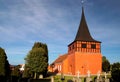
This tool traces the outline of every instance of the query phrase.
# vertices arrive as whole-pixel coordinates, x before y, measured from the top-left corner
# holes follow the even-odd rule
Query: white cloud
[[[24,5],[22,4],[14,5],[10,6],[8,5],[10,8],[9,13],[4,12],[5,15],[3,15],[9,18],[5,18],[10,20],[6,22],[12,21],[11,22],[13,23],[8,23],[8,25],[2,26],[1,25],[0,29],[2,29],[2,33],[0,34],[3,34],[7,37],[5,38],[3,36],[3,40],[6,39],[8,40],[10,39],[14,40],[19,39],[23,40],[27,38],[31,38],[28,36],[34,35],[40,37],[44,36],[46,38],[50,38],[52,39],[54,37],[58,37],[59,35],[59,39],[63,39],[63,34],[60,32],[62,31],[66,33],[70,32],[69,31],[69,29],[66,23],[63,22],[65,21],[62,21],[64,17],[64,14],[67,13],[62,11],[65,11],[58,8],[58,10],[54,8],[55,10],[50,11],[52,10],[50,8],[45,6],[45,4],[40,1],[38,4],[38,1],[34,0],[35,1],[31,0],[33,1],[28,0],[24,0]],[[64,36],[66,36],[65,34]]]
[[[26,49],[23,48],[25,45],[21,43],[27,43],[28,41],[29,46],[32,46],[35,41],[42,41],[48,44],[49,45],[50,53],[54,52],[59,53],[60,53],[59,51],[61,48],[61,53],[65,51],[66,49],[62,47],[65,46],[67,47],[68,44],[74,40],[79,24],[80,17],[81,13],[81,7],[80,3],[77,3],[71,0],[68,1],[70,2],[65,3],[61,3],[60,1],[61,6],[57,4],[58,1],[39,0],[19,0],[21,1],[16,1],[13,3],[7,3],[7,10],[0,10],[0,35],[0,40],[1,40],[0,44],[4,43],[5,45],[8,41],[10,43],[15,42],[19,44],[20,41],[22,48],[18,45],[18,47],[14,53],[13,50],[12,46],[10,50],[7,46],[8,51],[6,51],[10,54],[22,54],[25,52],[29,52],[26,50],[31,48],[25,47]],[[101,41],[105,44],[107,45],[110,44],[119,44],[120,40],[118,37],[119,31],[119,27],[118,29],[114,28],[114,25],[110,24],[106,25],[108,24],[102,23],[106,21],[101,21],[102,17],[101,14],[97,19],[95,15],[89,17],[89,16],[92,11],[91,10],[88,14],[87,11],[85,14],[88,20],[86,21],[89,23],[88,26],[90,29],[91,33],[96,40],[100,40]],[[86,1],[87,6],[93,5],[93,2]],[[116,24],[115,28],[117,26]],[[76,1],[79,2],[81,1]]]

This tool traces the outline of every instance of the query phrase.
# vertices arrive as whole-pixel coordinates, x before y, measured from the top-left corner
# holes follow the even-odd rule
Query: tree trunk
[[[35,71],[34,78],[35,80],[36,78],[36,73]]]

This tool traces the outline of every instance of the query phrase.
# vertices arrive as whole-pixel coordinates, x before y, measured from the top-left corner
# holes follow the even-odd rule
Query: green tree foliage
[[[8,60],[6,60],[5,68],[6,70],[6,77],[9,78],[11,73],[9,61],[8,63]]]
[[[16,67],[15,65],[11,73],[11,78],[12,82],[17,82],[21,75],[20,72],[19,67],[20,69],[20,65],[17,65]]]
[[[10,73],[10,67],[9,63],[7,59],[6,52],[5,54],[4,48],[3,50],[0,46],[0,77],[4,77],[6,79],[9,77]]]
[[[102,58],[102,71],[106,72],[110,71],[110,63],[106,58],[104,55]]]
[[[12,69],[11,75],[17,77],[21,76],[20,75],[20,69],[19,71],[20,66],[19,65],[17,66],[15,66],[13,71]]]
[[[120,63],[118,61],[116,64],[115,62],[112,66],[112,68],[111,75],[114,82],[119,82],[120,80]]]
[[[48,52],[47,45],[39,42],[38,42],[33,45],[35,46],[33,46],[31,51],[30,51],[25,59],[26,63],[26,67],[28,67],[30,72],[32,73],[30,74],[34,74],[34,77],[35,79],[37,74],[39,76],[41,74],[45,75],[47,73],[48,61]]]
[[[22,77],[25,78],[29,78],[30,77],[30,73],[29,68],[25,67]]]
[[[105,62],[107,60],[105,56],[102,57],[102,62]]]
[[[45,50],[45,54],[44,55],[47,59],[48,62],[48,50],[47,45],[39,42],[36,42],[32,48],[32,50],[38,48],[43,48]]]

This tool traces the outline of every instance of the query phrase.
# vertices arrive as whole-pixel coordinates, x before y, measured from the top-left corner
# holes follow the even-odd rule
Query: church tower
[[[53,72],[66,74],[71,75],[78,75],[79,72],[80,74],[81,75],[87,75],[88,73],[91,74],[97,74],[101,72],[102,68],[102,61],[101,46],[101,42],[94,39],[92,37],[89,31],[87,23],[85,18],[83,6],[82,8],[82,12],[80,24],[78,30],[78,31],[74,40],[71,44],[68,45],[68,53],[61,55],[50,65],[50,67],[52,71]]]
[[[98,74],[96,73],[101,72],[102,65],[102,61],[101,46],[101,42],[94,39],[92,37],[89,31],[87,23],[85,18],[83,6],[82,8],[82,12],[80,24],[78,30],[78,31],[74,40],[71,44],[68,45],[68,69],[69,73],[74,74],[72,75],[76,75],[77,71],[80,71],[80,74],[85,75],[86,75],[88,71],[92,74]]]

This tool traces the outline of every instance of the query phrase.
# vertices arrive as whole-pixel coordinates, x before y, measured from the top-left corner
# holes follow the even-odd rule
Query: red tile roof
[[[68,54],[63,54],[65,55],[61,55],[52,63],[55,64],[53,63],[58,63],[62,62],[67,58]]]

